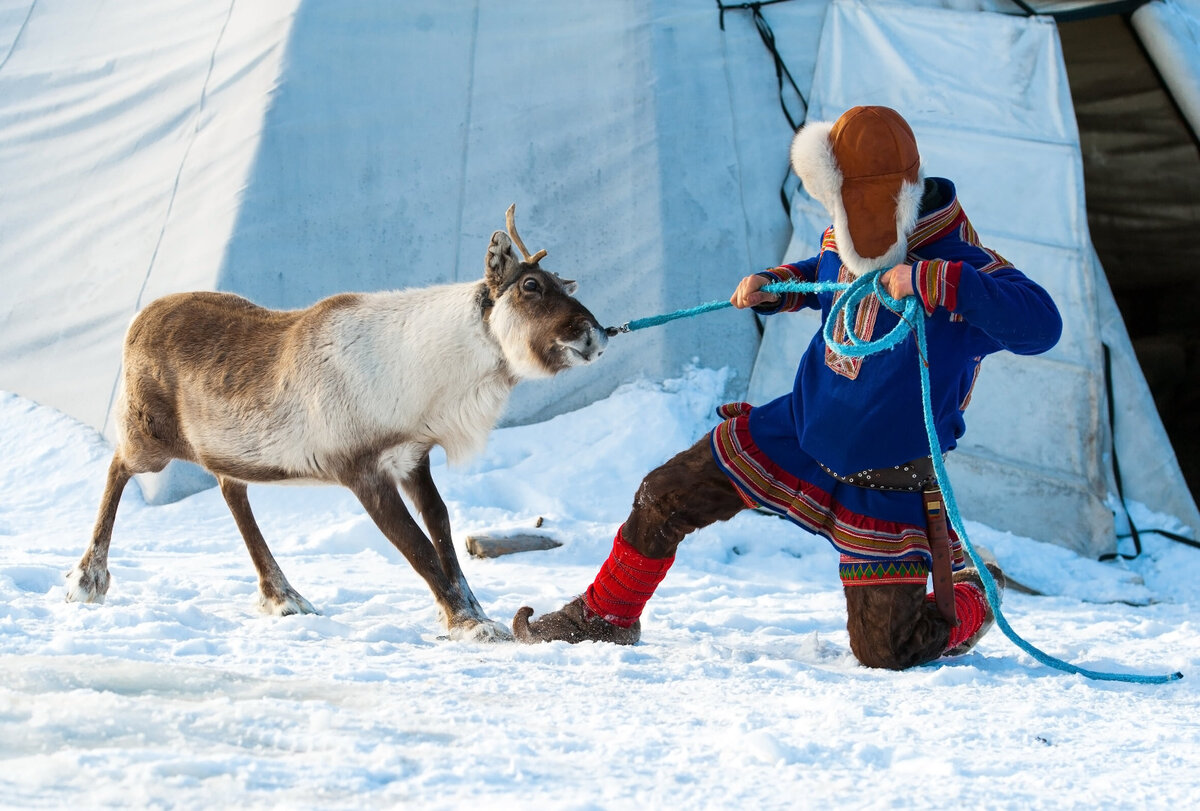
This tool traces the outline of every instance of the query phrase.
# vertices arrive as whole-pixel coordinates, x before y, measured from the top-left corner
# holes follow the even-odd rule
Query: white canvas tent
[[[719,12],[706,0],[565,4],[544,0],[464,4],[294,0],[265,4],[178,0],[163,3],[2,0],[0,20],[0,385],[108,429],[122,334],[135,311],[157,295],[187,289],[230,289],[270,306],[302,306],[328,293],[477,279],[487,238],[511,201],[529,247],[549,249],[545,266],[581,281],[581,296],[604,323],[617,323],[725,296],[740,275],[804,254],[824,225],[802,194],[794,198],[791,224],[777,201],[791,130],[780,111],[774,66],[747,12]],[[1117,439],[1129,496],[1200,529],[1200,516],[1182,483],[1088,243],[1076,134],[1052,22],[941,7],[796,1],[769,7],[778,50],[819,118],[856,103],[890,103],[914,121],[930,171],[955,177],[976,226],[995,247],[1050,288],[1068,318],[1063,343],[1045,358],[989,360],[952,473],[968,517],[1094,553],[1113,547],[1110,467],[1099,341],[1113,345],[1119,393]],[[671,377],[692,362],[741,371],[728,395],[763,399],[790,387],[789,350],[809,323],[773,318],[761,343],[753,315],[728,311],[617,338],[601,364],[517,389],[507,421],[537,420],[599,398],[627,379]],[[142,482],[149,495],[171,499],[199,484],[179,478]]]
[[[670,309],[726,289],[731,269],[772,264],[786,242],[787,222],[774,197],[788,128],[772,116],[773,128],[751,126],[757,111],[731,105],[757,97],[772,105],[767,65],[752,28],[724,35],[711,4],[690,2],[566,5],[545,0],[476,4],[300,1],[253,4],[196,0],[38,3],[6,0],[0,9],[0,257],[6,289],[0,312],[0,384],[109,430],[123,332],[137,309],[159,295],[190,289],[232,290],[268,306],[299,307],[331,292],[402,287],[480,278],[486,242],[512,201],[526,242],[550,252],[543,265],[581,282],[581,296],[607,324]],[[675,326],[614,342],[603,364],[517,389],[506,419],[528,422],[579,406],[636,377],[668,378],[693,360],[749,371],[759,341],[753,319],[748,316]],[[203,482],[149,479],[141,482],[152,498],[172,498]]]

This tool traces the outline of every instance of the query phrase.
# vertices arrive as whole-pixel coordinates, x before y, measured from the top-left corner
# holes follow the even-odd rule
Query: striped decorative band
[[[927,582],[929,571],[928,563],[922,558],[910,558],[882,561],[874,561],[842,555],[839,566],[839,574],[844,586],[876,585],[888,583],[917,584],[923,585]]]

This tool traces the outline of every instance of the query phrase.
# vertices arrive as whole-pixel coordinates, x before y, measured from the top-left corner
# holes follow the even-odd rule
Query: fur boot
[[[610,623],[587,608],[582,597],[577,597],[560,609],[543,615],[530,623],[533,608],[527,606],[520,608],[513,619],[513,632],[517,641],[525,643],[547,642],[559,640],[574,644],[585,641],[599,641],[625,645],[635,644],[640,638],[640,621],[635,620],[631,626],[623,627]]]

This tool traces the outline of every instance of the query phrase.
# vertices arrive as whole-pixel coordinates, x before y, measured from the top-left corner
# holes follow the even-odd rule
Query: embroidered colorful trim
[[[927,316],[931,315],[940,306],[952,312],[957,308],[957,290],[962,270],[962,263],[942,260],[921,260],[914,263],[914,288],[920,297]]]
[[[977,269],[982,273],[990,273],[998,269],[1014,267],[1003,256],[982,244],[974,228],[964,214],[963,219],[959,227],[959,235],[961,240],[979,249],[989,257],[989,261]]]
[[[748,429],[748,414],[720,423],[709,436],[715,460],[745,499],[787,518],[805,529],[828,539],[839,552],[853,558],[887,562],[896,560],[919,558],[931,565],[931,557],[924,527],[879,520],[856,513],[835,502],[831,494],[814,484],[798,479],[773,463],[755,445]],[[951,542],[952,566],[956,570],[965,567],[965,558],[961,543],[952,533]]]
[[[873,295],[863,301],[858,307],[853,328],[855,335],[864,340],[871,340],[880,308],[880,300]],[[825,349],[825,365],[836,373],[852,380],[857,378],[865,358],[861,356],[848,356],[837,353],[827,345]],[[845,326],[840,320],[834,324],[833,338],[836,343],[844,343],[846,339]],[[855,278],[844,265],[839,270],[838,281],[843,283],[852,282]],[[840,290],[833,295],[834,305],[844,292]]]
[[[820,252],[830,250],[837,252],[836,238],[833,226],[831,225],[823,232]]]
[[[980,356],[975,358],[975,365],[970,385],[966,394],[959,406],[959,411],[965,411],[970,404],[974,388],[978,380],[981,369],[981,365],[983,358]]]
[[[894,584],[926,584],[929,572],[929,565],[922,558],[914,558],[886,561],[876,561],[856,558],[843,554],[840,559],[839,572],[843,585],[848,587],[889,583]]]
[[[921,218],[908,238],[908,248],[910,252],[914,251],[925,245],[943,238],[951,230],[968,221],[956,195],[952,202],[942,209],[933,211]]]
[[[786,282],[793,281],[810,282],[814,280],[809,278],[795,266],[783,265],[763,271],[759,274],[777,282]],[[814,294],[808,294],[797,292],[787,292],[780,294],[780,301],[775,305],[770,307],[770,312],[794,312],[804,308],[809,296]]]
[[[716,409],[716,414],[725,420],[740,416],[749,414],[752,407],[750,403],[741,401],[723,404]]]

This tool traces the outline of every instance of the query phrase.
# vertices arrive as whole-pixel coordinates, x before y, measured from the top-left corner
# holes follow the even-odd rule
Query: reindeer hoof
[[[287,587],[277,595],[270,596],[260,591],[259,608],[263,613],[275,616],[287,616],[299,614],[315,614],[319,613],[309,602],[291,587]]]
[[[106,570],[85,569],[78,565],[66,575],[67,585],[66,602],[77,602],[102,604],[111,581],[110,573]]]
[[[507,642],[513,640],[513,635],[507,627],[489,619],[479,619],[469,618],[451,624],[449,631],[449,639],[456,640],[488,643]]]

